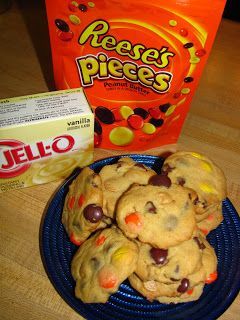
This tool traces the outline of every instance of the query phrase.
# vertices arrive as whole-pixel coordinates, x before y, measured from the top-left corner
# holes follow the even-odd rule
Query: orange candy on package
[[[82,0],[71,1],[63,0],[46,0],[55,80],[57,89],[63,89],[83,87],[85,91],[90,104],[95,113],[95,133],[98,147],[119,150],[126,149],[130,151],[144,150],[167,144],[176,143],[204,66],[209,55],[225,4],[225,0],[216,0],[213,5],[209,0],[191,0],[187,1],[165,0],[137,0],[96,0],[91,2]]]

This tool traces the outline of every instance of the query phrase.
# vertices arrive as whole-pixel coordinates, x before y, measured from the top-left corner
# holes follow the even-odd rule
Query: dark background
[[[224,18],[227,18],[233,20],[240,21],[240,0],[228,0],[226,4],[225,9],[223,15]]]

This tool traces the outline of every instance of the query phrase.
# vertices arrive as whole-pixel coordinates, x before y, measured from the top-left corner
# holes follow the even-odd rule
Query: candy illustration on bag
[[[165,144],[176,143],[206,61],[211,49],[224,6],[225,0],[219,0],[213,10],[207,0],[197,1],[190,1],[183,6],[174,0],[165,1],[161,0],[154,0],[150,2],[145,0],[133,1],[107,0],[90,2],[86,1],[66,1],[60,0],[54,1],[46,0],[53,60],[54,74],[57,89],[84,87],[88,100],[95,114],[95,146],[119,150],[145,150]]]

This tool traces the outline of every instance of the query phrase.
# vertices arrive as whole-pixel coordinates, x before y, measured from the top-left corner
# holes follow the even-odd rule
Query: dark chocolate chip
[[[101,135],[102,133],[102,127],[99,121],[95,118],[94,123],[94,130],[97,134]]]
[[[60,30],[64,32],[69,32],[70,29],[69,26],[64,20],[60,19],[56,19],[55,22],[56,27]]]
[[[151,118],[149,121],[149,123],[153,124],[155,127],[159,127],[163,125],[164,121],[163,119],[157,119]]]
[[[195,237],[193,238],[194,240],[197,244],[199,248],[199,249],[203,250],[207,247],[203,244],[205,243],[201,243],[198,237]]]
[[[96,108],[95,113],[95,114],[100,121],[105,124],[110,124],[114,123],[115,120],[114,115],[111,110],[105,107],[100,106]]]
[[[149,180],[149,184],[157,186],[163,186],[169,188],[171,186],[171,182],[170,178],[166,175],[153,175]]]
[[[184,80],[184,82],[189,83],[193,81],[193,77],[185,77]]]
[[[134,111],[134,114],[136,114],[143,118],[145,120],[148,116],[149,115],[148,111],[144,110],[146,109],[140,108],[136,108],[132,111]]]
[[[157,248],[152,247],[150,250],[150,254],[152,258],[155,262],[157,264],[164,264],[166,261],[168,253],[168,250]]]
[[[188,49],[192,47],[193,47],[193,43],[190,42],[185,44],[184,43],[183,47]]]
[[[182,186],[184,185],[186,181],[185,180],[184,178],[180,177],[177,178],[177,183]]]
[[[148,201],[145,205],[145,212],[154,213],[154,214],[157,213],[157,210],[155,206],[152,201]]]
[[[188,279],[187,278],[183,278],[185,279],[182,279],[181,283],[177,289],[178,292],[180,293],[184,293],[188,290],[190,283]]]
[[[103,211],[101,207],[96,205],[97,204],[89,204],[89,205],[85,207],[83,211],[83,216],[84,214],[85,219],[93,223],[99,222],[103,217]]]
[[[79,8],[80,11],[85,12],[87,11],[87,6],[83,4],[79,4],[78,8]]]
[[[171,105],[170,103],[165,103],[167,104],[163,104],[159,106],[160,111],[162,111],[164,113],[168,110]]]

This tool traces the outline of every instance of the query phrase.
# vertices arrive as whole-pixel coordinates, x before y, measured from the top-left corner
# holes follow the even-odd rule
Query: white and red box
[[[65,178],[77,167],[83,167],[89,164],[93,161],[94,137],[94,116],[82,88],[77,89],[71,89],[0,100],[0,192],[7,191],[13,189],[31,186]]]

